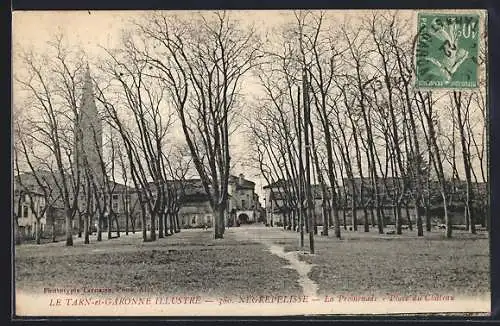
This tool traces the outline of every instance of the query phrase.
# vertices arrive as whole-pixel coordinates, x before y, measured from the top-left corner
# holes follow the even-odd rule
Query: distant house
[[[208,195],[201,193],[196,194],[191,194],[182,196],[179,213],[178,212],[180,227],[183,228],[212,227],[214,223],[214,216],[213,211],[210,205],[210,201]]]
[[[204,189],[200,179],[189,179],[182,182],[179,199],[179,206],[180,206],[178,214],[180,227],[183,228],[190,228],[209,227],[213,226],[214,216],[210,203],[210,199]]]
[[[21,236],[30,238],[34,236],[36,230],[35,225],[37,215],[40,219],[41,229],[42,234],[48,229],[54,229],[56,232],[63,229],[65,222],[64,211],[58,188],[56,184],[60,178],[54,177],[50,171],[38,170],[36,175],[43,187],[40,186],[34,173],[28,172],[14,176],[13,211],[13,216],[21,234]]]
[[[101,221],[103,229],[106,229],[107,224],[107,220],[111,213],[116,217],[120,228],[123,231],[128,223],[128,230],[136,229],[140,229],[142,221],[140,217],[140,207],[139,198],[136,189],[133,187],[111,181],[110,181],[110,193],[105,195],[104,200],[106,200],[106,211]],[[84,211],[86,203],[85,194],[81,193],[78,203],[81,211]],[[112,231],[116,231],[116,227],[115,223],[111,223]],[[93,225],[96,225],[96,220]],[[111,201],[111,207],[109,204]]]
[[[366,215],[371,224],[376,215],[375,209],[376,205],[375,199],[378,198],[379,211],[385,224],[395,224],[395,202],[397,191],[403,188],[403,180],[399,178],[379,178],[376,191],[370,179],[366,178],[343,179],[343,186],[337,189],[337,209],[342,222],[351,225],[353,212],[353,198],[355,198],[354,207],[356,218],[356,223],[363,224]],[[297,222],[297,215],[299,205],[295,182],[280,179],[263,187],[265,191],[265,198],[266,224],[273,226],[280,226],[293,219]],[[448,186],[449,201],[448,212],[453,224],[465,224],[464,208],[465,190],[465,181],[450,181]],[[442,222],[444,216],[439,186],[435,180],[429,184],[430,190],[423,189],[423,195],[428,194],[430,199],[429,213],[433,219]],[[416,219],[414,203],[412,199],[414,189],[409,185],[405,185],[405,190],[402,201],[401,212],[404,224],[409,218],[413,224]],[[484,183],[475,183],[472,190],[476,195],[474,199],[474,210],[479,219],[483,220],[486,215],[485,210],[486,188]],[[311,188],[313,199],[313,209],[316,225],[323,225],[323,212],[324,200],[320,185],[313,184]],[[425,210],[421,207],[419,213],[423,216]],[[325,194],[329,197],[329,191]]]
[[[238,176],[231,175],[228,182],[228,199],[225,217],[225,225],[232,226],[249,223],[253,223],[257,221],[259,214],[260,205],[258,201],[258,197],[255,193],[255,183],[249,180],[245,179],[243,173]],[[206,193],[199,179],[184,180],[183,193],[180,198],[180,205],[179,216],[181,227],[196,227],[213,226],[214,220],[214,213],[210,204],[210,199]]]
[[[38,214],[45,208],[43,216],[40,221],[42,233],[46,232],[54,232],[61,235],[65,232],[66,218],[66,214],[60,190],[61,183],[59,175],[46,170],[37,170],[36,175],[32,172],[27,172],[14,176],[14,185],[13,212],[21,231],[24,236],[31,236],[35,231],[35,213]],[[104,195],[105,200],[111,199],[111,207],[108,208],[102,219],[102,227],[106,230],[107,218],[111,211],[117,216],[121,230],[127,222],[127,213],[128,215],[129,228],[135,225],[136,229],[141,227],[141,220],[138,218],[139,206],[137,193],[134,188],[123,185],[119,183],[113,183],[111,187],[113,193]],[[77,203],[78,209],[75,213],[72,223],[72,229],[78,229],[78,211],[83,212],[86,210],[86,200],[84,191],[79,191],[79,197]],[[74,192],[71,186],[69,189],[69,200],[73,201]],[[94,216],[89,226],[95,225],[98,216]],[[38,211],[34,212],[31,208],[31,200],[33,200],[34,208]],[[92,198],[91,204],[95,206],[95,199]],[[37,180],[38,179],[45,189],[41,188]],[[112,224],[112,230],[116,229],[115,224]],[[132,223],[133,220],[138,223]]]
[[[229,179],[228,187],[229,199],[229,203],[228,210],[229,214],[228,225],[237,225],[257,222],[258,216],[258,212],[259,206],[258,197],[255,193],[255,183],[244,178],[244,174],[240,174],[239,177],[231,175]]]
[[[377,184],[377,192],[375,192],[371,179],[358,177],[351,179],[343,179],[344,186],[339,190],[341,205],[341,209],[345,210],[349,224],[352,216],[352,197],[354,192],[356,214],[358,223],[362,223],[365,213],[368,213],[370,217],[374,214],[376,194],[377,193],[379,202],[380,212],[384,220],[384,224],[393,224],[395,220],[395,204],[396,196],[398,189],[403,189],[403,179],[399,178],[379,178]],[[447,185],[449,198],[448,207],[448,213],[453,224],[465,224],[465,202],[466,184],[464,180],[449,180]],[[424,195],[429,201],[429,214],[441,224],[443,221],[444,213],[439,183],[435,180],[431,180],[421,191],[420,195]],[[402,199],[402,215],[405,222],[408,216],[413,223],[416,219],[416,215],[413,198],[415,190],[411,184],[407,184]],[[476,195],[474,199],[476,215],[482,219],[486,216],[484,207],[487,200],[486,183],[473,183],[472,187],[473,191]],[[418,214],[425,215],[424,207],[421,207]],[[359,196],[363,188],[363,197]]]
[[[265,194],[264,203],[265,201],[265,206],[266,224],[273,226],[281,226],[286,222],[284,221],[295,217],[298,224],[298,216],[294,215],[294,211],[296,212],[299,206],[298,196],[291,181],[280,179],[263,187]],[[310,185],[313,198],[313,209],[316,225],[321,225],[323,222],[323,207],[324,199],[320,185]],[[303,194],[304,206],[306,202],[306,194]]]
[[[34,237],[36,228],[37,216],[39,220],[42,233],[46,229],[47,221],[47,215],[44,209],[46,204],[44,195],[36,190],[25,190],[20,188],[18,183],[14,183],[14,199],[13,212],[15,220],[15,224],[19,227],[19,231],[23,237]]]

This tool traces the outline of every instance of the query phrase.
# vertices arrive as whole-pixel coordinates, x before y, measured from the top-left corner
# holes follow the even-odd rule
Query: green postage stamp
[[[480,33],[480,18],[479,14],[453,13],[449,14],[441,13],[418,13],[418,36],[415,54],[416,58],[416,86],[420,88],[478,88],[478,61]]]

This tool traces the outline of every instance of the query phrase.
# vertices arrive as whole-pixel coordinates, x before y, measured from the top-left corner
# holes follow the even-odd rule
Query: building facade
[[[263,187],[265,196],[264,200],[265,206],[265,217],[266,225],[273,226],[282,226],[289,221],[293,222],[294,219],[296,224],[298,224],[298,214],[297,212],[300,206],[296,192],[292,183],[281,179]],[[322,225],[323,221],[323,211],[324,199],[322,195],[321,187],[318,185],[311,185],[311,189],[313,200],[313,213],[316,225]],[[304,208],[306,204],[306,195],[303,193],[304,203]]]
[[[235,225],[248,224],[257,222],[260,204],[258,200],[258,196],[255,192],[255,183],[246,179],[242,173],[238,176],[230,176],[228,184],[228,192],[229,196],[228,205],[228,212],[227,225]]]
[[[230,175],[228,182],[228,198],[225,216],[225,226],[237,226],[243,224],[249,224],[257,222],[260,210],[260,205],[257,194],[255,192],[255,183],[249,180],[245,179],[244,174],[237,176]],[[184,181],[184,192],[180,198],[180,209],[178,213],[181,227],[193,228],[194,227],[212,227],[214,223],[214,213],[211,207],[209,198],[204,190],[200,179],[193,179]]]
[[[34,238],[36,229],[36,223],[40,223],[41,232],[44,232],[47,226],[47,213],[45,197],[41,192],[35,190],[35,188],[28,190],[19,184],[18,179],[14,183],[14,193],[13,200],[14,198],[13,212],[15,220],[15,224],[18,229],[19,235],[25,238],[25,237]]]

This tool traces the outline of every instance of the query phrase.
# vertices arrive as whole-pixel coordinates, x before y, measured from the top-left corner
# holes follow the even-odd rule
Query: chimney
[[[243,174],[239,174],[239,179],[238,182],[240,186],[242,184],[244,179],[244,175]]]

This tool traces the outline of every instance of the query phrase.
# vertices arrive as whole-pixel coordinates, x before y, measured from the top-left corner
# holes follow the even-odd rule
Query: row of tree
[[[465,177],[467,220],[472,233],[475,227],[473,182],[487,182],[485,138],[486,96],[481,90],[468,93],[459,91],[439,94],[414,89],[412,77],[414,72],[413,53],[415,34],[409,26],[410,19],[400,12],[379,12],[357,14],[348,22],[340,23],[327,12],[296,11],[290,21],[269,32],[237,19],[227,12],[180,14],[157,12],[148,13],[124,30],[118,48],[104,49],[94,59],[65,45],[61,37],[49,44],[43,53],[25,52],[21,55],[23,70],[16,74],[16,85],[25,110],[15,110],[15,166],[18,173],[42,169],[52,171],[54,188],[45,186],[44,196],[61,202],[66,214],[66,245],[72,245],[71,221],[77,215],[87,243],[92,216],[97,215],[99,240],[101,219],[112,211],[111,195],[118,180],[138,190],[144,241],[155,240],[158,222],[158,237],[163,237],[167,228],[175,233],[180,228],[176,214],[183,182],[166,182],[184,180],[191,168],[196,172],[215,212],[215,238],[223,238],[230,171],[234,164],[231,144],[242,119],[251,145],[247,157],[269,183],[281,179],[290,181],[290,187],[283,189],[287,204],[298,218],[287,218],[287,226],[301,226],[307,221],[309,183],[319,183],[324,201],[324,234],[328,236],[328,226],[333,223],[336,238],[341,236],[340,219],[341,191],[351,185],[352,219],[356,220],[356,206],[374,213],[379,232],[383,232],[381,197],[382,185],[392,182],[390,195],[397,213],[396,228],[401,233],[401,209],[411,201],[414,207],[428,207],[431,180],[438,182],[445,215],[447,236],[451,236],[451,223],[447,213],[451,195],[448,169],[452,171],[452,181]],[[81,106],[95,100],[104,131],[92,124],[81,126]],[[74,145],[90,134],[94,148]],[[86,61],[93,61],[92,76],[85,77]],[[423,235],[422,217],[417,214],[418,235]],[[364,231],[369,229],[368,214],[364,214]],[[369,182],[355,186],[356,177]],[[146,229],[148,216],[151,230],[149,240]],[[107,217],[109,238],[112,219]],[[485,65],[483,52],[479,63]],[[182,140],[176,136],[181,129]]]
[[[83,227],[87,243],[90,216],[97,210],[98,225],[105,214],[112,214],[111,199],[116,176],[136,189],[142,214],[143,236],[147,241],[146,225],[148,216],[151,231],[149,240],[156,240],[156,222],[158,226],[159,237],[163,237],[166,221],[163,217],[170,216],[169,226],[178,232],[179,226],[177,215],[181,190],[184,178],[193,165],[215,213],[215,238],[222,238],[224,231],[224,215],[227,204],[230,163],[230,150],[229,137],[234,130],[232,126],[237,112],[233,109],[241,105],[239,90],[244,75],[257,64],[259,56],[259,40],[253,30],[241,27],[223,11],[209,15],[199,14],[184,17],[162,13],[151,13],[134,22],[133,26],[123,31],[120,45],[113,49],[103,49],[103,54],[95,59],[92,98],[99,106],[99,119],[108,129],[108,139],[101,145],[106,151],[100,151],[102,134],[96,123],[83,127],[78,123],[85,100],[86,81],[81,78],[84,73],[85,54],[65,46],[61,37],[48,45],[43,54],[28,52],[21,55],[25,69],[15,77],[28,110],[17,113],[15,156],[23,151],[22,162],[16,161],[17,171],[36,170],[42,166],[52,172],[58,195],[66,214],[66,245],[72,245],[71,221],[82,206]],[[89,133],[93,135],[94,148],[73,145]],[[172,127],[174,121],[183,132],[184,144],[179,145]],[[81,194],[85,195],[86,205],[80,200]],[[83,101],[77,100],[83,92]],[[112,219],[108,218],[108,231]]]
[[[341,236],[340,208],[344,216],[350,208],[353,228],[357,230],[357,208],[363,208],[364,231],[369,231],[370,224],[384,233],[384,202],[388,198],[394,210],[397,235],[402,233],[403,209],[415,208],[418,236],[423,235],[423,222],[421,212],[425,210],[427,231],[431,230],[430,212],[437,193],[440,197],[446,228],[446,237],[452,237],[452,225],[449,210],[452,200],[464,202],[467,229],[474,234],[476,222],[488,219],[474,215],[481,210],[485,215],[488,200],[486,192],[478,192],[477,183],[487,183],[486,156],[486,108],[484,76],[480,90],[469,92],[459,91],[433,92],[416,89],[413,84],[414,66],[413,56],[417,32],[411,25],[411,18],[399,12],[377,12],[362,14],[342,23],[332,20],[327,12],[296,12],[294,22],[282,28],[275,36],[274,46],[267,50],[267,60],[259,66],[257,77],[265,93],[258,98],[258,114],[247,120],[253,142],[253,162],[261,171],[264,178],[270,183],[287,179],[286,186],[273,189],[283,199],[281,208],[285,215],[284,227],[288,229],[302,229],[308,206],[307,190],[310,186],[303,176],[309,175],[305,168],[304,148],[312,148],[310,155],[314,182],[320,186],[323,203],[323,234],[328,235],[329,225],[333,222],[336,238]],[[465,181],[464,194],[457,197],[456,186]],[[483,51],[477,61],[484,70],[485,55]],[[303,140],[308,130],[312,136],[311,141]],[[309,110],[311,119],[303,118]]]

